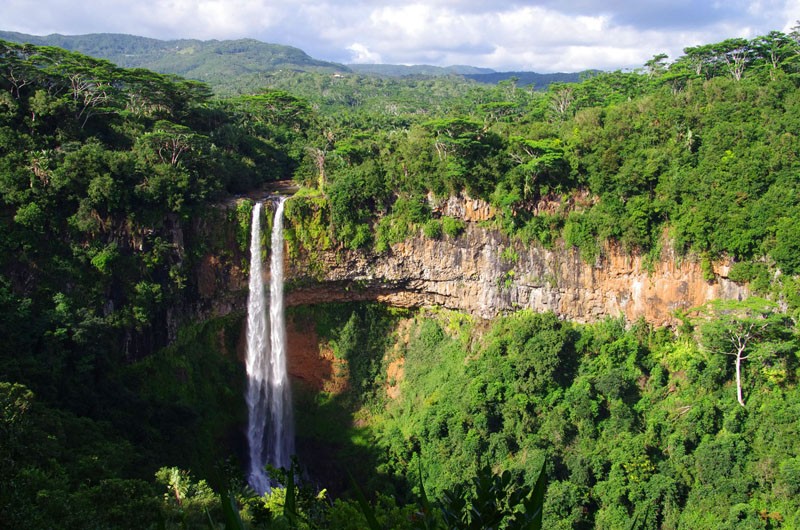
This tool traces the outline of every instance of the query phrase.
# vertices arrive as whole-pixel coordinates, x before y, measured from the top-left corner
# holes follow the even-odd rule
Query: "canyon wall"
[[[587,322],[623,315],[629,322],[641,318],[657,326],[676,324],[675,310],[688,309],[715,298],[740,299],[748,295],[747,287],[727,280],[728,263],[715,263],[715,278],[708,282],[697,260],[679,257],[667,247],[658,262],[646,267],[641,256],[629,253],[614,245],[606,245],[594,264],[582,261],[576,249],[557,244],[551,249],[511,240],[480,222],[491,218],[493,211],[485,202],[462,198],[450,200],[439,206],[439,212],[466,220],[466,229],[457,237],[446,236],[436,239],[426,237],[420,232],[383,253],[339,248],[302,253],[286,262],[287,306],[340,301],[375,300],[402,307],[442,306],[488,319],[509,311],[525,308],[541,311],[553,311],[563,318],[579,322]],[[209,317],[243,309],[247,283],[242,267],[240,250],[222,255],[211,250],[198,261],[196,272],[200,306]],[[224,238],[230,246],[231,235]]]
[[[649,267],[645,267],[641,256],[628,254],[615,246],[606,246],[600,258],[592,265],[582,261],[576,250],[561,248],[549,249],[510,241],[495,230],[486,229],[470,223],[463,234],[454,238],[429,239],[420,234],[393,246],[384,254],[339,249],[318,254],[324,274],[322,278],[308,278],[302,261],[289,264],[289,276],[299,284],[287,294],[287,304],[294,305],[339,300],[376,300],[403,307],[439,306],[462,311],[487,319],[509,311],[525,308],[541,311],[552,311],[569,320],[587,322],[624,315],[629,322],[641,318],[657,326],[676,323],[675,310],[686,309],[716,298],[742,298],[748,295],[746,287],[726,279],[727,265],[718,263],[714,281],[707,281],[698,262],[686,259],[680,260],[669,251],[664,252],[661,260]]]

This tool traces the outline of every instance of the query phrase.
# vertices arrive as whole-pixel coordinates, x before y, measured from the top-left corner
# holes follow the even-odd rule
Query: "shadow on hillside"
[[[395,496],[397,491],[408,491],[407,485],[401,484],[378,471],[381,461],[381,451],[369,428],[359,425],[353,413],[353,397],[347,394],[333,395],[318,392],[299,383],[294,389],[295,397],[296,446],[297,456],[306,479],[317,485],[320,489],[325,488],[332,497],[350,496],[352,487],[348,473],[352,475],[361,489],[370,496],[379,492]]]
[[[381,366],[396,320],[388,308],[374,303],[328,303],[311,306],[291,307],[287,315],[287,328],[290,352],[289,370],[292,377],[296,430],[296,447],[298,459],[308,479],[335,496],[346,495],[351,488],[349,473],[353,475],[362,490],[371,494],[379,492],[395,495],[396,491],[411,491],[404,485],[378,472],[384,462],[379,445],[366,421],[359,417],[364,403],[373,402],[383,379]]]

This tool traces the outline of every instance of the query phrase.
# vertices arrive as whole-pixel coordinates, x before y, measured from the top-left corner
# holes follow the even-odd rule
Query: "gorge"
[[[566,530],[631,528],[631,519],[646,528],[800,528],[799,365],[800,275],[798,38],[773,33],[749,49],[754,61],[740,80],[725,72],[728,42],[694,48],[661,70],[600,73],[577,84],[536,92],[508,83],[484,88],[456,79],[403,79],[280,72],[232,98],[216,98],[197,82],[117,66],[56,48],[1,42],[0,103],[0,233],[0,528],[220,528],[238,509],[246,528],[301,526],[358,530],[369,527],[353,496],[350,472],[387,528],[410,529],[421,510],[415,494],[423,485],[437,511],[453,499],[459,516],[497,505],[450,493],[476,491],[476,481],[500,485],[505,499],[526,496],[537,476],[547,476],[544,527]],[[289,426],[270,386],[291,381],[296,442],[275,456],[270,436]],[[283,287],[287,334],[266,308]],[[298,457],[287,474],[261,472],[293,451]],[[770,40],[789,54],[781,64],[762,54]],[[292,198],[272,201],[279,182],[292,182]],[[270,356],[285,358],[286,374],[274,378]],[[748,341],[730,349],[743,328]],[[703,71],[686,67],[708,57]]]

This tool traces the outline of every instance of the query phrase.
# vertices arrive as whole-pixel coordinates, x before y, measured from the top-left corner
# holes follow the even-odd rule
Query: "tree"
[[[177,166],[183,154],[195,150],[199,147],[200,136],[195,133],[189,127],[164,120],[159,120],[155,125],[152,132],[145,133],[141,138],[141,142],[148,147],[151,153],[157,155],[157,160],[164,164]]]
[[[750,44],[746,39],[738,38],[732,39],[728,39],[718,44],[714,45],[712,49],[716,53],[718,61],[724,62],[728,71],[736,81],[740,81],[743,75],[745,68],[751,60],[751,51]]]
[[[691,69],[696,77],[700,77],[705,70],[705,77],[710,78],[716,76],[716,67],[718,56],[713,44],[709,44],[684,48],[683,52],[685,55],[681,57],[673,64],[675,68],[680,69],[686,68]]]
[[[502,119],[506,119],[514,113],[518,111],[518,104],[510,101],[497,101],[481,104],[478,106],[479,110],[485,113],[485,123],[484,127],[487,129],[494,123]]]
[[[648,77],[655,77],[659,76],[665,72],[667,68],[666,62],[669,56],[665,53],[660,53],[655,55],[649,60],[644,64]]]
[[[39,80],[39,75],[29,60],[30,55],[33,54],[31,45],[19,45],[4,41],[0,41],[0,74],[0,81],[8,85],[8,90],[16,99],[20,98],[22,88]]]
[[[72,72],[69,77],[72,93],[72,97],[76,107],[76,119],[81,122],[81,127],[85,126],[89,118],[97,111],[104,108],[112,99],[115,88],[110,80],[103,79],[96,75],[96,71]]]
[[[771,250],[770,255],[775,261],[781,272],[788,275],[797,274],[800,270],[800,227],[794,218],[788,217],[782,217],[775,222],[776,227],[774,248]]]
[[[271,90],[261,94],[249,96],[243,96],[234,101],[248,116],[253,122],[261,122],[276,126],[284,126],[296,130],[307,126],[311,110],[309,104],[304,100],[282,90]]]
[[[742,375],[744,361],[753,358],[766,362],[792,345],[790,322],[785,314],[778,311],[776,303],[760,298],[752,297],[743,301],[725,300],[712,301],[701,309],[702,320],[700,328],[702,344],[709,350],[734,357],[736,378],[737,400],[741,406],[745,407],[743,392]]]
[[[307,153],[318,173],[318,189],[324,189],[327,181],[325,166],[327,154],[327,150],[312,146],[305,147]]]
[[[775,72],[786,62],[798,53],[798,45],[787,35],[778,31],[771,31],[769,34],[757,37],[751,41],[750,45],[755,55],[760,61],[762,65],[769,69],[771,79],[775,79]]]
[[[518,136],[514,136],[510,138],[509,154],[516,166],[513,170],[520,176],[521,184],[522,198],[527,199],[532,196],[537,196],[541,185],[550,185],[558,188],[566,179],[569,174],[569,166],[560,139],[556,138],[548,138],[533,140]]]
[[[502,142],[496,133],[484,129],[483,124],[465,117],[430,120],[422,124],[432,137],[433,145],[440,165],[443,169],[443,178],[444,188],[451,193],[463,190],[474,196],[487,196],[498,168],[493,167]]]
[[[567,113],[575,100],[574,88],[570,85],[561,83],[552,83],[548,88],[548,92],[550,99],[550,108],[558,115],[559,119],[563,120],[567,118]]]

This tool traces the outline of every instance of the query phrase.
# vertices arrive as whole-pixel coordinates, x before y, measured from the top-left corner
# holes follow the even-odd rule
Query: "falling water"
[[[271,240],[269,333],[267,329],[266,303],[260,245],[261,235],[260,224],[262,204],[258,202],[253,209],[247,331],[247,352],[246,367],[248,382],[246,401],[248,406],[248,438],[250,462],[248,482],[259,494],[270,490],[271,482],[265,470],[265,465],[288,468],[294,448],[294,438],[290,391],[286,370],[286,339],[283,304],[283,220],[284,198],[278,198]]]
[[[265,463],[264,446],[264,431],[266,426],[268,382],[266,378],[268,361],[266,315],[260,240],[261,234],[260,225],[262,204],[257,202],[252,213],[251,241],[250,248],[251,252],[249,286],[247,326],[247,344],[246,367],[248,382],[246,399],[248,408],[248,427],[247,434],[249,447],[250,467],[247,481],[257,492],[262,493],[269,488],[269,481],[264,468]]]
[[[284,198],[280,198],[276,208],[271,239],[271,280],[270,284],[271,378],[270,382],[271,398],[271,426],[268,439],[268,462],[274,466],[288,468],[290,464],[290,458],[294,450],[294,430],[291,397],[286,365],[286,336],[284,314],[283,283],[283,257],[284,253],[283,224]]]

